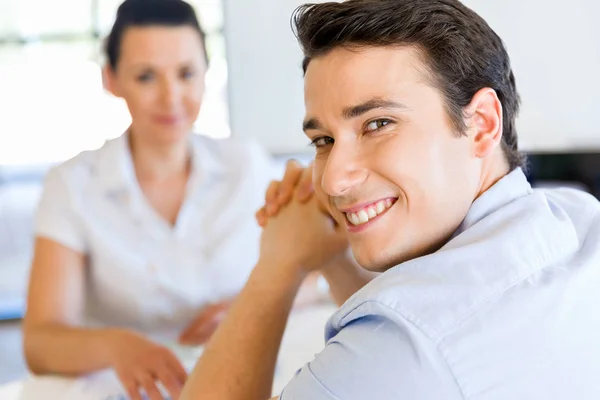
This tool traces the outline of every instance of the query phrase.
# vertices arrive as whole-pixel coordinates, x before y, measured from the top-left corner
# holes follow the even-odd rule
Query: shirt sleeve
[[[311,362],[304,366],[284,389],[280,397],[281,400],[292,400],[309,399],[313,400],[394,399],[429,400],[434,399],[457,400],[463,398],[451,372],[442,356],[429,340],[415,328],[408,324],[404,326],[382,315],[367,315],[351,322],[329,340],[324,350]]]
[[[37,237],[43,237],[57,242],[75,251],[83,253],[86,249],[80,218],[76,211],[73,199],[72,192],[66,182],[63,172],[59,167],[51,168],[46,176],[42,195],[38,207],[35,219],[34,228],[34,232]]]

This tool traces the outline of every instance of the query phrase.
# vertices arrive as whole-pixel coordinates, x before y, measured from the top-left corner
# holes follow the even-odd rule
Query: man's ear
[[[102,69],[102,80],[103,88],[114,96],[117,97],[122,97],[119,90],[117,85],[115,73],[112,67],[107,64]]]
[[[495,91],[490,88],[482,88],[473,97],[470,104],[466,107],[468,134],[472,141],[475,156],[479,158],[485,158],[491,155],[501,142],[502,136],[502,106]]]

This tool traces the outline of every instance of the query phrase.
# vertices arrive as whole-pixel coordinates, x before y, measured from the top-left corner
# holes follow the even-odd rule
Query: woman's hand
[[[110,352],[111,364],[131,400],[142,400],[142,392],[144,392],[150,400],[164,400],[159,387],[159,383],[165,388],[173,400],[177,399],[187,378],[187,373],[175,355],[167,348],[154,343],[135,333],[126,331],[112,331],[110,339]]]
[[[223,319],[233,300],[227,300],[214,304],[212,304],[204,308],[192,321],[184,330],[179,337],[179,343],[185,345],[195,346],[204,344],[208,341]]]

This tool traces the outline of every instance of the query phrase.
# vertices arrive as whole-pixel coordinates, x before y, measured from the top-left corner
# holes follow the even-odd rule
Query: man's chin
[[[398,262],[385,254],[385,252],[379,251],[365,251],[364,249],[356,248],[358,246],[352,246],[353,255],[357,263],[366,270],[373,272],[382,273],[402,262],[403,261]]]
[[[352,253],[356,261],[360,266],[368,271],[381,273],[386,271],[391,268],[418,257],[420,254],[411,254],[410,252],[400,253],[393,253],[384,249],[365,249],[364,246],[353,245],[351,244]]]

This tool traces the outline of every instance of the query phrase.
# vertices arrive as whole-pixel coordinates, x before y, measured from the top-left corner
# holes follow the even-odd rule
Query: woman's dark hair
[[[349,0],[342,2],[331,2],[316,4],[306,4],[296,9],[292,18],[293,28],[304,53],[303,69],[305,73],[311,60],[339,47],[400,46],[411,45],[421,50],[428,69],[428,76],[444,97],[446,109],[457,133],[462,134],[466,129],[463,111],[478,90],[488,87],[494,89],[502,105],[503,113],[503,130],[502,147],[511,170],[520,166],[525,167],[525,158],[519,151],[515,122],[520,102],[509,57],[501,39],[480,16],[457,0]]]
[[[126,29],[130,27],[140,27],[156,25],[161,26],[189,26],[197,30],[201,38],[204,55],[208,61],[205,39],[205,35],[200,25],[196,14],[193,7],[183,0],[125,0],[118,8],[115,22],[105,42],[105,51],[108,62],[112,69],[116,70],[120,54],[121,43]]]

